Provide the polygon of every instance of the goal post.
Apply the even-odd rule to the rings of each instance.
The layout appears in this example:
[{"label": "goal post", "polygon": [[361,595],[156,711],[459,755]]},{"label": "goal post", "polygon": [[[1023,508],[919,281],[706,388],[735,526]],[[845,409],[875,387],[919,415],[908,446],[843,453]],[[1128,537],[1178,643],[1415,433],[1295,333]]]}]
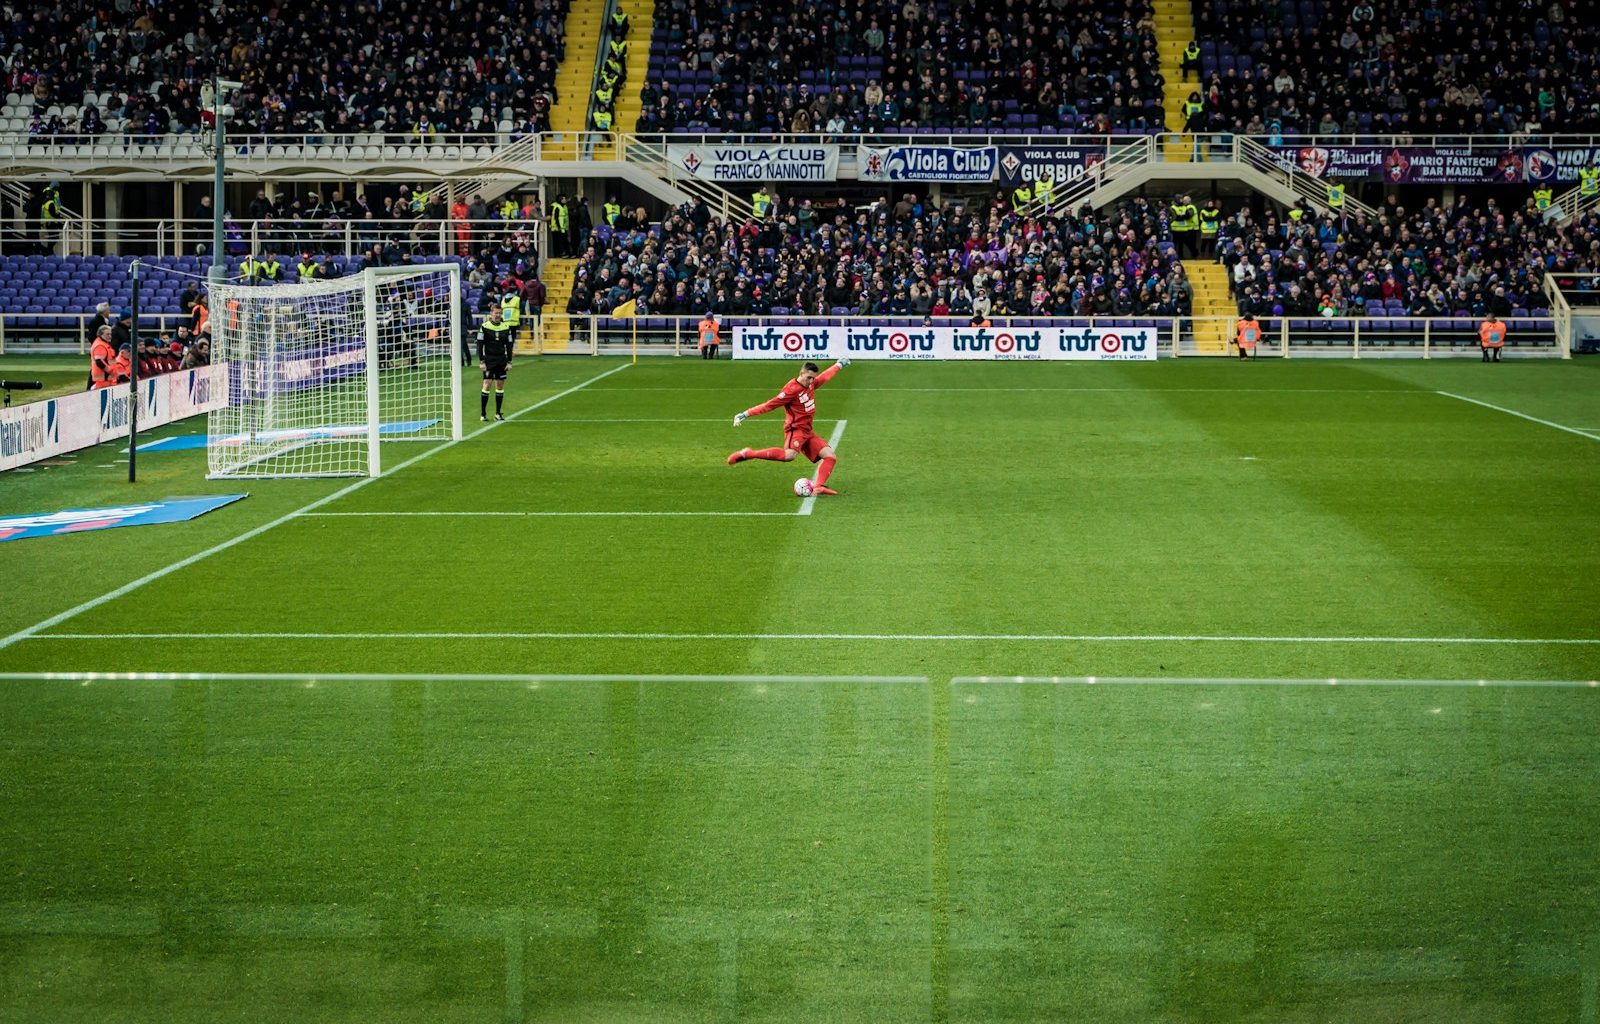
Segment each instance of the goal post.
[{"label": "goal post", "polygon": [[455,262],[378,268],[334,280],[260,286],[232,283],[212,286],[209,296],[213,362],[228,367],[227,404],[208,415],[208,475],[216,479],[379,475],[385,443],[452,440],[462,437],[460,338],[461,271]]}]

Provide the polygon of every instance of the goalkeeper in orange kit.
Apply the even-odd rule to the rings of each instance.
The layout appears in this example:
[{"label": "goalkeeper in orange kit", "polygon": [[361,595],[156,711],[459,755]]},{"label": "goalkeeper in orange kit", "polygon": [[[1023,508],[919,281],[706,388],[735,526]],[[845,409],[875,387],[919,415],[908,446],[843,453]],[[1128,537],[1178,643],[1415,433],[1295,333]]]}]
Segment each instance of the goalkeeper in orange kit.
[{"label": "goalkeeper in orange kit", "polygon": [[751,459],[790,462],[800,453],[819,465],[813,484],[813,494],[834,495],[838,492],[827,487],[826,482],[833,471],[837,460],[835,450],[812,431],[815,409],[815,391],[830,380],[842,369],[849,365],[849,359],[842,359],[827,370],[819,372],[816,362],[806,362],[797,376],[783,386],[777,395],[765,402],[736,414],[733,425],[738,426],[747,419],[783,407],[785,411],[784,443],[782,447],[759,449],[744,448],[729,455],[727,461],[730,466]]}]

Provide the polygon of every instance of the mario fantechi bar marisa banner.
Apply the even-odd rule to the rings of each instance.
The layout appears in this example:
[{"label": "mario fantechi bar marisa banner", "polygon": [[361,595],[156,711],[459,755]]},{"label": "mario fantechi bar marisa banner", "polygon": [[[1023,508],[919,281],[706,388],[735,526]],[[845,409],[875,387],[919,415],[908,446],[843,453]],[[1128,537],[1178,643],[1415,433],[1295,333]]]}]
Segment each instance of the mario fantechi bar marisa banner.
[{"label": "mario fantechi bar marisa banner", "polygon": [[843,358],[870,360],[941,360],[1136,361],[1156,359],[1159,330],[1151,327],[1095,326],[1070,323],[1056,328],[1015,328],[863,326],[859,327],[737,326],[731,329],[734,358],[770,360],[833,360]]}]

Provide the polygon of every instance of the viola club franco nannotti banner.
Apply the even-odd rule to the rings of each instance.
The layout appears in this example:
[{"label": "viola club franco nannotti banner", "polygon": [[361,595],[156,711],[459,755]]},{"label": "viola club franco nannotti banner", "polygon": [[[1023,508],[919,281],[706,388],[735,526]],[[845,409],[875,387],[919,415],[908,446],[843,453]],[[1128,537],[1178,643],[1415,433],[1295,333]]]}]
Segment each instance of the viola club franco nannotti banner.
[{"label": "viola club franco nannotti banner", "polygon": [[840,149],[838,145],[808,145],[710,144],[702,145],[668,144],[667,149],[670,161],[694,177],[721,182],[804,181],[833,181],[837,178]]},{"label": "viola club franco nannotti banner", "polygon": [[731,348],[735,358],[766,360],[833,360],[843,358],[870,360],[946,360],[1135,361],[1156,359],[1158,329],[1146,327],[1098,327],[1072,325],[1048,328],[902,327],[894,326],[856,327],[733,327]]},{"label": "viola club franco nannotti banner", "polygon": [[1380,181],[1392,184],[1471,184],[1578,183],[1580,169],[1593,165],[1600,157],[1600,147],[1511,147],[1499,149],[1456,147],[1397,147],[1354,145],[1269,146],[1278,165],[1319,178]]}]

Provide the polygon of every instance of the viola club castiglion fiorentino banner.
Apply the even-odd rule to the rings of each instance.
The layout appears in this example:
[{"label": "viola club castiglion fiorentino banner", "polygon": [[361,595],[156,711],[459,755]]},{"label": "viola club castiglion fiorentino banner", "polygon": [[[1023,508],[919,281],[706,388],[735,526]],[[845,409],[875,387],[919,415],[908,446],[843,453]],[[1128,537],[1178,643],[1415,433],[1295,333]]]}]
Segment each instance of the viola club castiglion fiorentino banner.
[{"label": "viola club castiglion fiorentino banner", "polygon": [[1097,327],[1072,325],[1048,328],[898,327],[893,326],[855,327],[740,326],[732,329],[732,351],[735,358],[771,360],[832,360],[843,358],[870,360],[1018,360],[1136,361],[1156,359],[1158,329],[1146,327]]}]

